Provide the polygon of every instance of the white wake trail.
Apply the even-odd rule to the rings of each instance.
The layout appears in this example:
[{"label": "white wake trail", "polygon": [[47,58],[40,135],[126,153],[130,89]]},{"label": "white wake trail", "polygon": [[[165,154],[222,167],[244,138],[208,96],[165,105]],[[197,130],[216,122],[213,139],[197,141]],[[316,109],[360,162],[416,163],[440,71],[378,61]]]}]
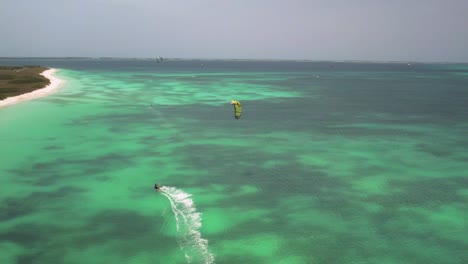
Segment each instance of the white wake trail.
[{"label": "white wake trail", "polygon": [[202,226],[201,221],[201,214],[197,212],[193,201],[190,194],[184,192],[173,187],[161,187],[162,194],[166,196],[169,201],[176,220],[177,237],[179,245],[183,252],[188,263],[199,263],[210,264],[214,263],[214,255],[208,250],[208,241],[202,237],[199,228]]}]

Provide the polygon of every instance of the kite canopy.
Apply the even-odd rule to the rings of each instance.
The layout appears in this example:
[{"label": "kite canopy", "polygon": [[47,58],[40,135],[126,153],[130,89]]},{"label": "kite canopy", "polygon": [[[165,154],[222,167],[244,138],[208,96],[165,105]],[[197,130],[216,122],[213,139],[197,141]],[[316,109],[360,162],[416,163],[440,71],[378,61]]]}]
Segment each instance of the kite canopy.
[{"label": "kite canopy", "polygon": [[235,118],[238,119],[241,117],[242,109],[240,102],[235,100],[231,100],[230,104],[234,105],[235,114]]}]

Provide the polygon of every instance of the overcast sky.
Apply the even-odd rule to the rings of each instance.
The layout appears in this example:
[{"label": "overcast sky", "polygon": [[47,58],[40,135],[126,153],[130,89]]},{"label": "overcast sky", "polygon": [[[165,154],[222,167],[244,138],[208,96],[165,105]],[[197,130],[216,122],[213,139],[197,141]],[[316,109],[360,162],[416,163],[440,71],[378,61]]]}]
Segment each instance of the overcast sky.
[{"label": "overcast sky", "polygon": [[468,62],[468,0],[0,0],[0,56],[35,56],[146,57],[209,58],[266,59],[349,60]]}]

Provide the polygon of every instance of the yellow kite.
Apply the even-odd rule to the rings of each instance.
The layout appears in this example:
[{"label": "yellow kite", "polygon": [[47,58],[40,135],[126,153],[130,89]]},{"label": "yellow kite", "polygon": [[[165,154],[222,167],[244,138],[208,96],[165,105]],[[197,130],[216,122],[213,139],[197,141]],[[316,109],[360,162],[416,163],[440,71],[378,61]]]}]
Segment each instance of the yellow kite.
[{"label": "yellow kite", "polygon": [[235,114],[235,118],[238,119],[241,117],[242,109],[240,102],[235,100],[231,100],[230,104],[234,105]]}]

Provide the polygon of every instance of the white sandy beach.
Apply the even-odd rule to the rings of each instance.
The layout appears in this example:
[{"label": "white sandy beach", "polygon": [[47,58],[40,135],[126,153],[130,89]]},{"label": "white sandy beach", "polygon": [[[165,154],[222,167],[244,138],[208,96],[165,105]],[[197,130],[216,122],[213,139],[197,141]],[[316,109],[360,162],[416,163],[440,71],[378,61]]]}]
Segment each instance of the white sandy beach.
[{"label": "white sandy beach", "polygon": [[30,100],[50,95],[57,91],[64,83],[65,81],[53,75],[59,70],[53,68],[40,73],[42,75],[50,80],[50,84],[42,89],[35,90],[29,93],[18,95],[19,96],[9,97],[0,101],[0,108],[11,105]]}]

